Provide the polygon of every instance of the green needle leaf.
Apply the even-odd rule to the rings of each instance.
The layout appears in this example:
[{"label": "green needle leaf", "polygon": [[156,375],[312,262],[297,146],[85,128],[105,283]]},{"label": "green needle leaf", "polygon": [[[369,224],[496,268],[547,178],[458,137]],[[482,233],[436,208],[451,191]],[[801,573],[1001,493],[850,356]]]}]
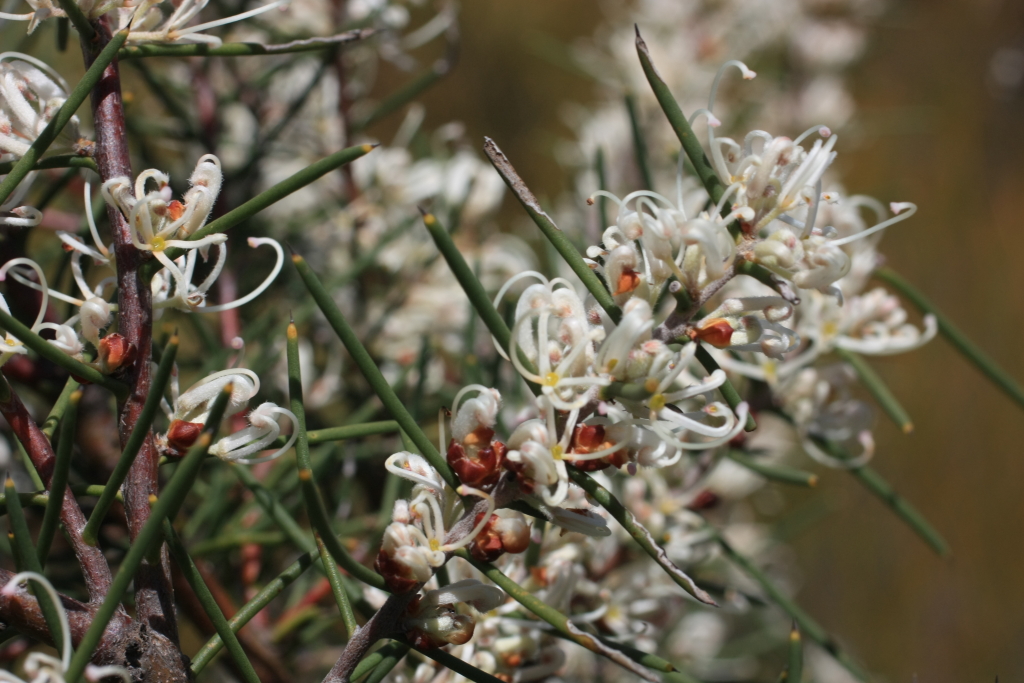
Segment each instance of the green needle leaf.
[{"label": "green needle leaf", "polygon": [[[918,510],[902,497],[882,475],[867,465],[859,467],[849,468],[848,471],[870,491],[891,509],[923,540],[941,557],[949,556],[950,551],[948,544],[941,535]],[[836,443],[812,437],[814,442],[828,454],[840,460],[848,460],[850,456]]]},{"label": "green needle leaf", "polygon": [[901,430],[905,434],[909,434],[914,430],[911,418],[881,377],[874,371],[863,357],[846,349],[837,348],[833,350],[838,357],[851,366],[865,386],[885,412]]},{"label": "green needle leaf", "polygon": [[356,578],[376,588],[387,590],[383,577],[356,561],[338,541],[332,528],[320,493],[313,479],[313,474],[306,431],[298,348],[298,334],[294,323],[290,323],[287,329],[287,352],[290,404],[291,410],[297,418],[298,437],[295,446],[299,480],[308,515],[313,526],[320,536],[333,558]]},{"label": "green needle leaf", "polygon": [[709,594],[698,586],[695,582],[669,559],[663,548],[660,547],[646,528],[636,520],[632,513],[605,488],[588,474],[573,467],[567,467],[570,478],[606,509],[637,543],[668,575],[683,590],[701,602],[711,605],[717,604]]},{"label": "green needle leaf", "polygon": [[[240,609],[228,622],[232,630],[235,634],[309,568],[319,559],[318,553],[314,551],[302,556],[266,585],[262,590]],[[192,659],[191,670],[193,675],[197,675],[208,665],[225,645],[220,635],[215,635],[200,649]]]},{"label": "green needle leaf", "polygon": [[[18,570],[32,572],[42,575],[43,568],[38,558],[36,548],[32,543],[31,537],[21,505],[9,505],[8,510],[8,518],[14,542],[12,548]],[[33,589],[54,643],[58,648],[63,636],[60,617],[56,606],[51,599],[47,591],[41,587],[37,590]],[[10,500],[18,495],[13,480],[8,476],[5,485],[5,499]]]},{"label": "green needle leaf", "polygon": [[[728,379],[718,388],[729,406],[735,411],[742,402],[742,397]],[[698,343],[697,349],[695,355],[697,359],[709,374],[721,369],[718,364],[704,346]],[[755,430],[757,426],[752,414],[748,413],[745,431],[749,432]]]},{"label": "green needle leaf", "polygon": [[730,450],[726,455],[729,459],[758,474],[772,481],[808,487],[816,487],[818,480],[818,476],[812,473],[789,467],[778,465],[770,465],[762,463],[758,459],[740,451]]},{"label": "green needle leaf", "polygon": [[[62,168],[86,168],[98,172],[97,164],[93,158],[75,155],[57,155],[38,160],[29,171]],[[0,175],[10,174],[18,162],[13,161],[0,163]]]},{"label": "green needle leaf", "polygon": [[98,370],[77,360],[66,354],[34,332],[28,327],[4,311],[0,310],[0,326],[19,340],[27,347],[33,350],[41,357],[65,369],[78,379],[101,386],[115,394],[120,399],[126,398],[128,393],[128,387],[123,383],[103,374]]},{"label": "green needle leaf", "polygon": [[940,310],[917,289],[890,268],[883,267],[874,271],[874,276],[892,286],[913,303],[919,310],[934,315],[940,331],[952,345],[982,372],[993,383],[1021,407],[1024,408],[1024,388],[1013,379]]},{"label": "green needle leaf", "polygon": [[[215,233],[223,233],[250,218],[289,195],[310,184],[330,172],[367,154],[375,148],[377,144],[362,144],[344,149],[320,160],[280,182],[220,217],[212,221],[190,235],[189,240],[197,240]],[[167,256],[172,260],[182,255],[184,249],[166,249]]]},{"label": "green needle leaf", "polygon": [[802,641],[798,624],[794,622],[791,630],[790,637],[787,676],[788,681],[792,683],[801,683],[803,672],[803,654]]},{"label": "green needle leaf", "polygon": [[484,150],[493,165],[534,222],[610,317],[616,324],[621,320],[622,312],[605,286],[587,264],[571,242],[541,207],[538,201],[515,170],[505,155],[491,138],[485,138]]},{"label": "green needle leaf", "polygon": [[536,597],[491,564],[477,560],[464,549],[458,549],[454,554],[470,563],[514,599],[554,628],[561,636],[601,656],[608,658],[632,673],[644,679],[657,682],[659,678],[642,667],[652,668],[662,671],[674,671],[675,667],[671,663],[648,654],[648,663],[637,662],[622,649],[609,644],[601,638],[581,630],[573,625],[568,617]]},{"label": "green needle leaf", "polygon": [[777,586],[770,579],[754,562],[734,549],[714,526],[708,524],[706,528],[710,531],[723,550],[726,556],[763,589],[770,599],[792,618],[806,635],[829,653],[858,680],[867,681],[867,675],[823,628]]},{"label": "green needle leaf", "polygon": [[363,375],[399,426],[411,439],[422,454],[452,488],[457,488],[459,484],[447,462],[419,427],[408,410],[387,382],[376,365],[319,279],[301,256],[293,255],[292,259],[301,278],[327,320],[343,343]]},{"label": "green needle leaf", "polygon": [[266,45],[255,43],[224,43],[216,46],[209,44],[167,45],[153,44],[132,46],[121,49],[118,54],[119,60],[125,60],[149,57],[192,57],[196,56],[213,57],[243,57],[257,55],[272,55],[304,52],[321,50],[357,41],[373,35],[374,29],[354,29],[334,36],[293,41],[288,43]]},{"label": "green needle leaf", "polygon": [[45,565],[57,527],[60,521],[60,514],[66,492],[73,448],[76,434],[77,407],[82,395],[82,390],[76,390],[69,398],[68,406],[64,413],[61,423],[60,437],[56,451],[54,467],[50,485],[50,492],[37,542],[37,556],[41,567]]},{"label": "green needle leaf", "polygon": [[260,680],[244,651],[242,646],[212,594],[174,529],[169,520],[165,519],[163,523],[163,532],[171,553],[182,574],[191,587],[204,611],[210,619],[217,633],[226,644],[228,650],[237,664],[244,680],[248,683],[260,683]]}]

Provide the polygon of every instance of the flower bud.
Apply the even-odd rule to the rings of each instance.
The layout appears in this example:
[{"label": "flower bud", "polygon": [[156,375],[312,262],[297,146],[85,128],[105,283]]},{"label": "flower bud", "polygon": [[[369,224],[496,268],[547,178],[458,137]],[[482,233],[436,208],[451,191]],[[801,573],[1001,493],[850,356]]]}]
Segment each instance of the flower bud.
[{"label": "flower bud", "polygon": [[166,445],[170,455],[183,456],[189,448],[193,445],[200,435],[205,425],[197,422],[189,422],[181,420],[174,420],[171,424],[165,436]]},{"label": "flower bud", "polygon": [[729,321],[723,318],[713,318],[708,320],[704,320],[699,323],[699,327],[693,334],[693,339],[705,342],[717,348],[725,348],[729,346],[733,335],[734,329]]},{"label": "flower bud", "polygon": [[111,374],[121,369],[126,368],[134,364],[137,354],[136,345],[126,340],[121,334],[113,333],[101,338],[98,348],[98,358],[100,370],[105,374]]}]

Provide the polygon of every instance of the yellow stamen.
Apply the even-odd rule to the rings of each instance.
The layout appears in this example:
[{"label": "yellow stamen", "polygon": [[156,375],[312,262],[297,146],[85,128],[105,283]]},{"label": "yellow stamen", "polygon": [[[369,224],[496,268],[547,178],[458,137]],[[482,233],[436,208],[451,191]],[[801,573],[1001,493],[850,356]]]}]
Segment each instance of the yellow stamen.
[{"label": "yellow stamen", "polygon": [[166,241],[161,237],[154,237],[150,243],[151,248],[153,252],[163,252],[166,248]]},{"label": "yellow stamen", "polygon": [[644,385],[644,389],[648,392],[653,393],[657,391],[659,383],[657,379],[652,377],[645,380]]},{"label": "yellow stamen", "polygon": [[561,445],[557,444],[551,448],[551,454],[555,460],[562,460],[564,451]]},{"label": "yellow stamen", "polygon": [[649,404],[650,408],[655,411],[659,411],[665,407],[666,403],[666,399],[664,395],[659,393],[651,397]]},{"label": "yellow stamen", "polygon": [[436,539],[430,539],[429,546],[432,551],[436,552],[440,550],[440,542]]},{"label": "yellow stamen", "polygon": [[609,360],[607,367],[608,371],[613,371],[616,366],[619,360],[614,358]]},{"label": "yellow stamen", "polygon": [[557,373],[551,372],[544,376],[542,384],[545,386],[551,387],[555,386],[558,382],[560,378]]}]

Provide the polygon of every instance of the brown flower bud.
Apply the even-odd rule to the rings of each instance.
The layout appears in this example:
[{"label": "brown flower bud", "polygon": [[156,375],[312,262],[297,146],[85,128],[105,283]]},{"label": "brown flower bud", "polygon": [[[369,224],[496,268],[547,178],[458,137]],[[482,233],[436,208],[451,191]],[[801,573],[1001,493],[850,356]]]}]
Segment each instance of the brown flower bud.
[{"label": "brown flower bud", "polygon": [[484,427],[480,427],[468,434],[461,444],[452,438],[445,458],[463,484],[476,488],[484,488],[496,484],[501,475],[505,451],[503,442],[493,440],[494,430]]},{"label": "brown flower bud", "polygon": [[98,351],[98,358],[100,370],[105,374],[111,374],[123,368],[130,367],[136,361],[137,351],[135,345],[124,338],[121,334],[111,333],[100,340]]},{"label": "brown flower bud", "polygon": [[729,346],[734,329],[727,319],[721,318],[713,318],[699,322],[700,327],[691,335],[693,339],[705,342],[717,348],[724,348]]},{"label": "brown flower bud", "polygon": [[170,454],[175,454],[182,457],[196,441],[205,427],[204,423],[188,422],[181,420],[174,420],[171,424],[168,430],[165,438]]}]

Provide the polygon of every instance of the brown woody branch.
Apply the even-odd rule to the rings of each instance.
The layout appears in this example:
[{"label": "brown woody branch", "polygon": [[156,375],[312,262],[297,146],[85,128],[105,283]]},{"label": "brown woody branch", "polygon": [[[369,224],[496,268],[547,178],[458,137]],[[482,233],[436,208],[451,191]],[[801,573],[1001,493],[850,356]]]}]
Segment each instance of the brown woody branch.
[{"label": "brown woody branch", "polygon": [[[152,307],[150,286],[142,274],[143,254],[132,245],[129,225],[116,207],[108,205],[107,210],[113,236],[117,271],[118,299],[118,332],[136,348],[137,361],[126,370],[124,379],[131,389],[128,397],[119,407],[119,434],[122,448],[134,429],[151,386],[150,358],[151,354]],[[134,578],[136,613],[140,628],[145,630],[143,661],[151,661],[150,668],[161,670],[151,675],[164,680],[187,680],[187,665],[177,646],[178,635],[173,600],[173,589],[167,551],[162,547],[158,563],[143,562]],[[132,173],[121,91],[118,63],[115,59],[106,69],[91,96],[96,139],[96,160],[102,182],[121,176],[131,178]],[[124,503],[130,537],[133,542],[150,516],[149,496],[158,494],[158,456],[151,432],[143,444],[131,468],[123,489]],[[81,42],[87,68],[111,36],[109,28],[103,19],[92,23],[99,39],[93,43]],[[152,673],[148,670],[144,674],[148,679]]]},{"label": "brown woody branch", "polygon": [[[86,586],[90,599],[89,604],[91,609],[95,609],[107,594],[112,580],[111,571],[100,549],[88,545],[83,541],[82,532],[87,520],[69,487],[65,493],[61,510],[61,519],[72,547],[81,566]],[[29,414],[25,406],[4,378],[0,377],[0,411],[6,419],[15,435],[22,444],[45,485],[50,487],[55,461],[55,455],[50,443]],[[0,608],[0,617],[6,621],[6,613]],[[120,615],[127,618],[123,610]]]},{"label": "brown woody branch", "polygon": [[[19,633],[58,648],[53,640],[36,598],[24,586],[13,595],[0,594],[0,617],[8,626],[16,629]],[[123,657],[125,639],[133,637],[133,622],[125,613],[118,613],[108,625],[94,658],[98,664],[120,664]],[[69,621],[73,645],[77,646],[93,620],[94,606],[61,595],[60,599]],[[0,585],[6,585],[15,574],[0,568]]]}]

